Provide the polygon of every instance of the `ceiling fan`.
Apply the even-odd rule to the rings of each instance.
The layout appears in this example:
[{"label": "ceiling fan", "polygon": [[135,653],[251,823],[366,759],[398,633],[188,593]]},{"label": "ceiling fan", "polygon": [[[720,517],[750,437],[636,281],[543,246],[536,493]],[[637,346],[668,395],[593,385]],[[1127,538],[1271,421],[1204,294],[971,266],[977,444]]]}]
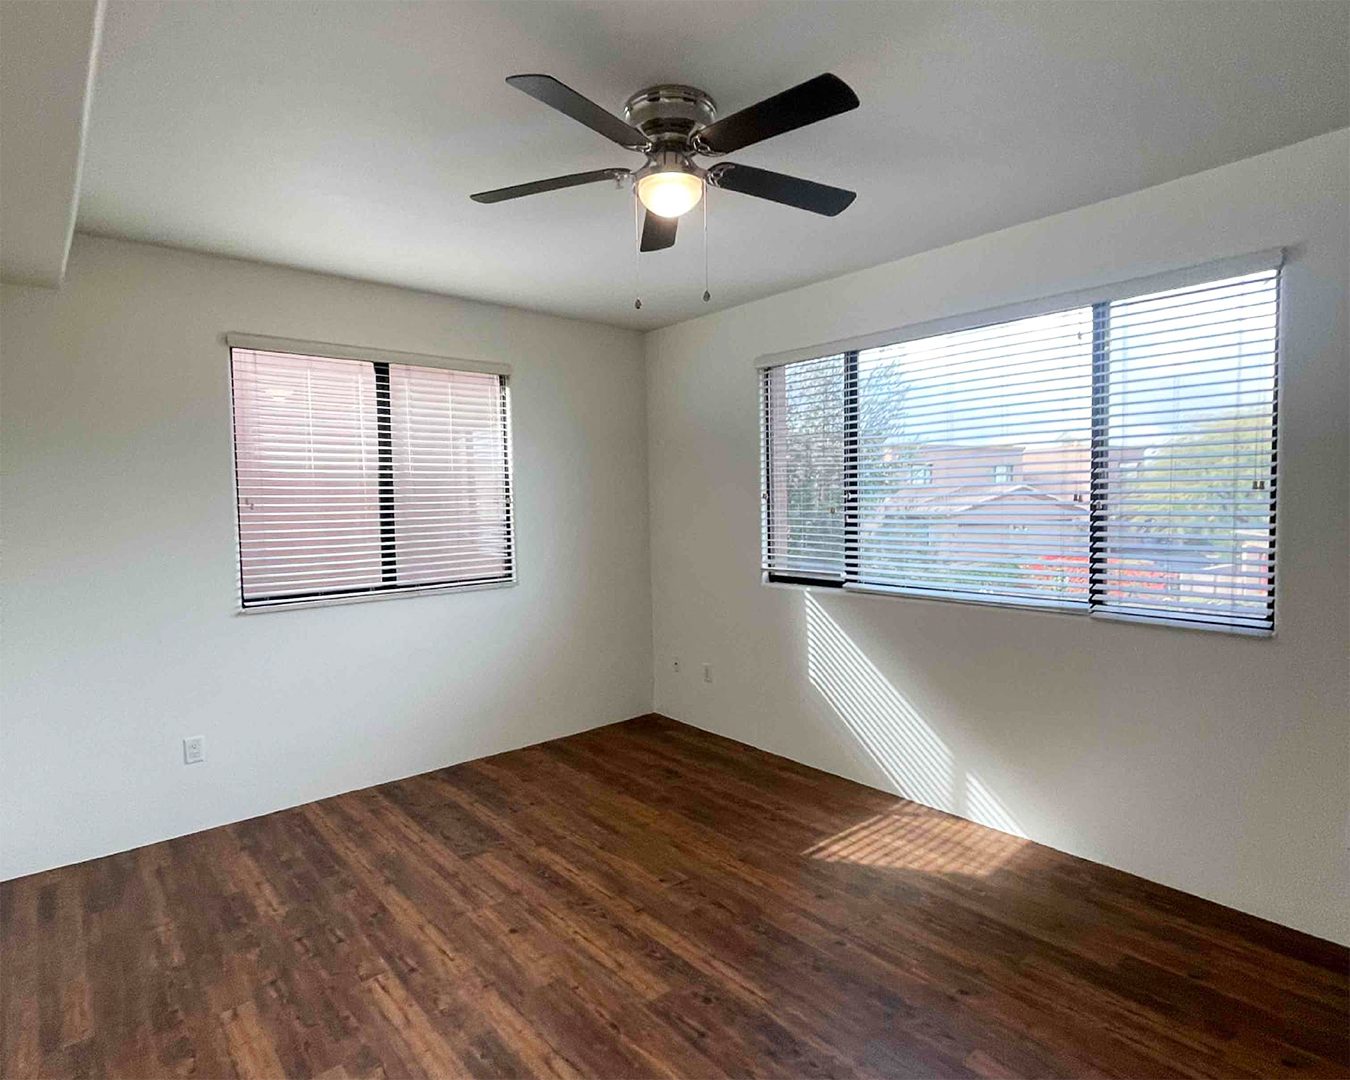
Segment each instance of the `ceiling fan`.
[{"label": "ceiling fan", "polygon": [[632,180],[645,213],[639,249],[645,253],[673,246],[679,217],[698,206],[706,184],[828,216],[838,215],[855,200],[855,192],[730,161],[702,168],[693,160],[696,156],[720,156],[856,108],[860,102],[853,90],[834,74],[823,74],[719,120],[713,99],[699,88],[666,83],[640,90],[627,100],[622,120],[551,76],[536,73],[508,76],[507,83],[626,148],[646,155],[647,163],[638,169],[606,168],[476,193],[470,197],[479,203],[493,203],[594,182]]}]

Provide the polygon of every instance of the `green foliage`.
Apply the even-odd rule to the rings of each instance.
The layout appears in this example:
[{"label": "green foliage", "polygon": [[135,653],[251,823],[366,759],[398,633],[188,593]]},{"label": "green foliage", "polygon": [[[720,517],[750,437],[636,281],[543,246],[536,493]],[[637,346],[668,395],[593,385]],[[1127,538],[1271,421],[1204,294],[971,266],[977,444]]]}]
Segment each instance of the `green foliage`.
[{"label": "green foliage", "polygon": [[1117,490],[1124,520],[1137,530],[1158,537],[1204,534],[1208,529],[1265,528],[1269,521],[1272,449],[1269,414],[1256,412],[1197,423],[1190,432],[1158,444],[1134,465],[1122,471]]}]

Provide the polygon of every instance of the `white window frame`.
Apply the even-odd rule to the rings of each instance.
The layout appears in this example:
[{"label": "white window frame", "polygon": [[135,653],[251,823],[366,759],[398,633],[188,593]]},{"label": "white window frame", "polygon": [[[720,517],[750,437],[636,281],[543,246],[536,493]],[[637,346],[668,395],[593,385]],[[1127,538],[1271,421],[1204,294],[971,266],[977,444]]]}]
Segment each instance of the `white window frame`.
[{"label": "white window frame", "polygon": [[232,351],[238,349],[407,366],[500,375],[505,401],[506,480],[508,492],[510,578],[485,582],[449,583],[345,595],[318,595],[272,603],[243,603],[238,483],[236,460],[234,401],[231,393],[231,425],[230,448],[231,474],[234,480],[235,556],[236,571],[235,614],[254,615],[291,610],[515,587],[520,577],[516,541],[517,513],[513,440],[512,366],[505,362],[459,358],[232,331],[222,335],[228,372],[232,370]]},{"label": "white window frame", "polygon": [[[1200,285],[1213,281],[1274,269],[1284,270],[1287,250],[1281,247],[1215,260],[1046,297],[955,315],[814,345],[758,356],[753,363],[756,402],[760,401],[765,370],[792,363],[877,348],[1084,307]],[[1277,632],[1273,616],[1270,628],[1189,622],[1141,614],[1062,605],[1055,601],[986,599],[963,594],[846,581],[840,584],[802,580],[775,580],[769,571],[760,570],[761,584],[776,589],[840,591],[920,601],[970,604],[989,608],[1032,611],[1072,618],[1086,617],[1103,622],[1138,623],[1180,630],[1272,639]],[[1275,423],[1277,429],[1284,372],[1284,321],[1277,321],[1275,357],[1276,406]],[[764,415],[759,415],[761,463],[767,451]],[[1281,580],[1279,545],[1274,549],[1273,581]],[[767,524],[762,512],[761,545]],[[1279,288],[1283,294],[1285,277],[1281,272]],[[1277,463],[1273,482],[1279,483]],[[1281,294],[1280,309],[1286,308]]]}]

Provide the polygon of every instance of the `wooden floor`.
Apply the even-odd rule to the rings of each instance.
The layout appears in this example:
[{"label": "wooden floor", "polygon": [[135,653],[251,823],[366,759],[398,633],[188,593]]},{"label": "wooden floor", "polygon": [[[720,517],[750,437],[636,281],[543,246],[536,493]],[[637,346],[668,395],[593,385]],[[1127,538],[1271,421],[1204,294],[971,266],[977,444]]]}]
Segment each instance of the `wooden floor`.
[{"label": "wooden floor", "polygon": [[2,885],[3,1020],[0,1075],[230,1076],[851,1076],[1350,1076],[1346,950],[659,718],[645,718]]}]

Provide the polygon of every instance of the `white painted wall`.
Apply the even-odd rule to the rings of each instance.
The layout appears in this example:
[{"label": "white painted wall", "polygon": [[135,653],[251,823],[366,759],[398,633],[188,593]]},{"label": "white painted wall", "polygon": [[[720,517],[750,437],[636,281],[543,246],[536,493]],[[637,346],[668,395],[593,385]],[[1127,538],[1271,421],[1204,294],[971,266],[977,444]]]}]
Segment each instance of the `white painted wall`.
[{"label": "white painted wall", "polygon": [[[640,714],[649,709],[651,661],[643,368],[640,336],[635,332],[259,265],[80,236],[61,291],[4,285],[0,310],[3,491],[3,691],[0,701],[0,878],[76,861]],[[520,583],[514,588],[245,615],[237,615],[228,359],[220,334],[229,330],[510,362],[512,382]],[[180,738],[205,734],[208,762],[183,766]]]},{"label": "white painted wall", "polygon": [[[746,742],[997,825],[1016,826],[1033,839],[1328,938],[1350,941],[1346,902],[1350,739],[1347,670],[1348,389],[1347,292],[1350,288],[1350,139],[1344,131],[1188,178],[718,313],[647,336],[656,710]],[[1282,395],[1278,633],[1270,640],[937,602],[766,587],[760,584],[756,356],[1003,305],[1281,245],[1288,246]],[[713,663],[713,683],[702,681],[701,663]]]}]

